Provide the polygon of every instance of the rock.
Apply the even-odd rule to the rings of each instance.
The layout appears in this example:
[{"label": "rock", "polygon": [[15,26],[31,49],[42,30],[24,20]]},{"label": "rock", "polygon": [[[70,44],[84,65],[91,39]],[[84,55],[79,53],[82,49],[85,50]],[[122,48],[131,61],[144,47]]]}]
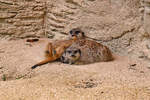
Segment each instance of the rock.
[{"label": "rock", "polygon": [[128,54],[128,50],[133,48],[137,44],[140,42],[143,34],[150,34],[150,23],[149,19],[150,19],[150,8],[149,0],[105,0],[57,0],[27,0],[23,1],[17,0],[10,1],[12,0],[2,0],[0,3],[0,35],[7,35],[24,38],[25,37],[47,37],[51,38],[58,39],[66,38],[69,30],[76,27],[80,27],[85,33],[89,37],[108,46],[112,51],[119,54],[124,55]]}]

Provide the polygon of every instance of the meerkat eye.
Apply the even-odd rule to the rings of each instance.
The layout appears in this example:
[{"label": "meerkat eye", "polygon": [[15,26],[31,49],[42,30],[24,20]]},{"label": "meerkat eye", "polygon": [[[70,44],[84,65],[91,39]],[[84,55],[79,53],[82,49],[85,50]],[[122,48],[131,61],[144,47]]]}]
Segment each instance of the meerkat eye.
[{"label": "meerkat eye", "polygon": [[68,53],[72,53],[72,51],[67,51]]},{"label": "meerkat eye", "polygon": [[74,53],[78,53],[78,50],[77,50],[75,51],[74,52]]},{"label": "meerkat eye", "polygon": [[81,32],[79,31],[74,32],[77,34],[78,34]]},{"label": "meerkat eye", "polygon": [[72,34],[72,30],[71,29],[70,34]]}]

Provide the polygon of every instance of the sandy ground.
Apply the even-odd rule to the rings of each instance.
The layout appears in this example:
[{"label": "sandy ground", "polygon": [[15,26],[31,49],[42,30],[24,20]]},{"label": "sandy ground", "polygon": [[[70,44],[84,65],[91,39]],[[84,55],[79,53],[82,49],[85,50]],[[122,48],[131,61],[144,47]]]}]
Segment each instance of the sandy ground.
[{"label": "sandy ground", "polygon": [[150,100],[150,69],[146,63],[146,62],[134,59],[130,59],[127,57],[115,56],[115,60],[110,62],[103,62],[85,65],[71,65],[63,64],[59,62],[54,62],[41,66],[34,70],[31,70],[30,67],[38,62],[44,58],[43,55],[44,48],[48,41],[47,39],[42,39],[38,42],[30,44],[25,42],[25,40],[16,40],[8,41],[6,40],[0,41],[0,100]]}]

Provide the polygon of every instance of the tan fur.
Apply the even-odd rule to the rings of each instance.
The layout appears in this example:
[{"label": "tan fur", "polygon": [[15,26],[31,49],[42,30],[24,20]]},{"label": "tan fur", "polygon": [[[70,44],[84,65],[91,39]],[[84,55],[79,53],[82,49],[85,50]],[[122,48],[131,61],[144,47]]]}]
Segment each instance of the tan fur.
[{"label": "tan fur", "polygon": [[75,40],[76,42],[77,37],[76,39],[76,36],[74,36],[73,39],[67,40],[56,41],[52,43],[48,43],[46,47],[45,54],[45,59],[42,61],[38,63],[31,67],[33,69],[39,66],[47,63],[50,62],[54,61],[61,57],[67,47],[68,48]]},{"label": "tan fur", "polygon": [[[38,63],[31,67],[33,69],[39,66],[47,63],[50,62],[54,61],[60,58],[66,49],[67,48],[73,44],[71,43],[73,43],[79,38],[80,38],[84,37],[84,33],[79,29],[77,28],[75,28],[70,31],[71,39],[67,40],[53,41],[55,42],[49,43],[47,44],[45,52],[45,59],[42,61]],[[78,34],[74,33],[78,31],[79,32]],[[83,33],[80,33],[81,32]]]},{"label": "tan fur", "polygon": [[[79,56],[80,55],[75,55],[79,58],[76,60],[74,60],[69,54],[64,54],[68,52],[66,52],[62,55],[64,59],[65,60],[67,60],[67,62],[71,62],[77,64],[87,64],[96,62],[109,61],[113,60],[113,57],[111,52],[108,47],[105,46],[95,41],[86,39],[87,38],[81,38],[83,39],[79,39],[75,42],[68,48],[67,47],[66,51],[69,50],[75,50],[75,47],[77,51],[79,49],[81,51],[81,55]],[[61,61],[64,62],[65,62],[65,61]]]}]

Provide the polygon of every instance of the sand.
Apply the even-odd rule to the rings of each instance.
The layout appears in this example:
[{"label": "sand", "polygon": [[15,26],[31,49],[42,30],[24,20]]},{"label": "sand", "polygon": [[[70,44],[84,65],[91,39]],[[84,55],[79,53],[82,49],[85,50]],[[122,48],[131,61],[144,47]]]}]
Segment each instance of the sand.
[{"label": "sand", "polygon": [[35,69],[31,71],[31,66],[44,59],[43,53],[46,45],[49,40],[42,38],[39,42],[31,43],[26,43],[26,39],[18,40],[10,40],[12,41],[4,40],[0,40],[0,100],[150,100],[150,69],[147,63],[141,60],[137,59],[129,58],[124,56],[120,56],[114,53],[115,60],[110,62],[101,62],[85,65],[70,65],[61,63],[57,61],[46,64]]}]

